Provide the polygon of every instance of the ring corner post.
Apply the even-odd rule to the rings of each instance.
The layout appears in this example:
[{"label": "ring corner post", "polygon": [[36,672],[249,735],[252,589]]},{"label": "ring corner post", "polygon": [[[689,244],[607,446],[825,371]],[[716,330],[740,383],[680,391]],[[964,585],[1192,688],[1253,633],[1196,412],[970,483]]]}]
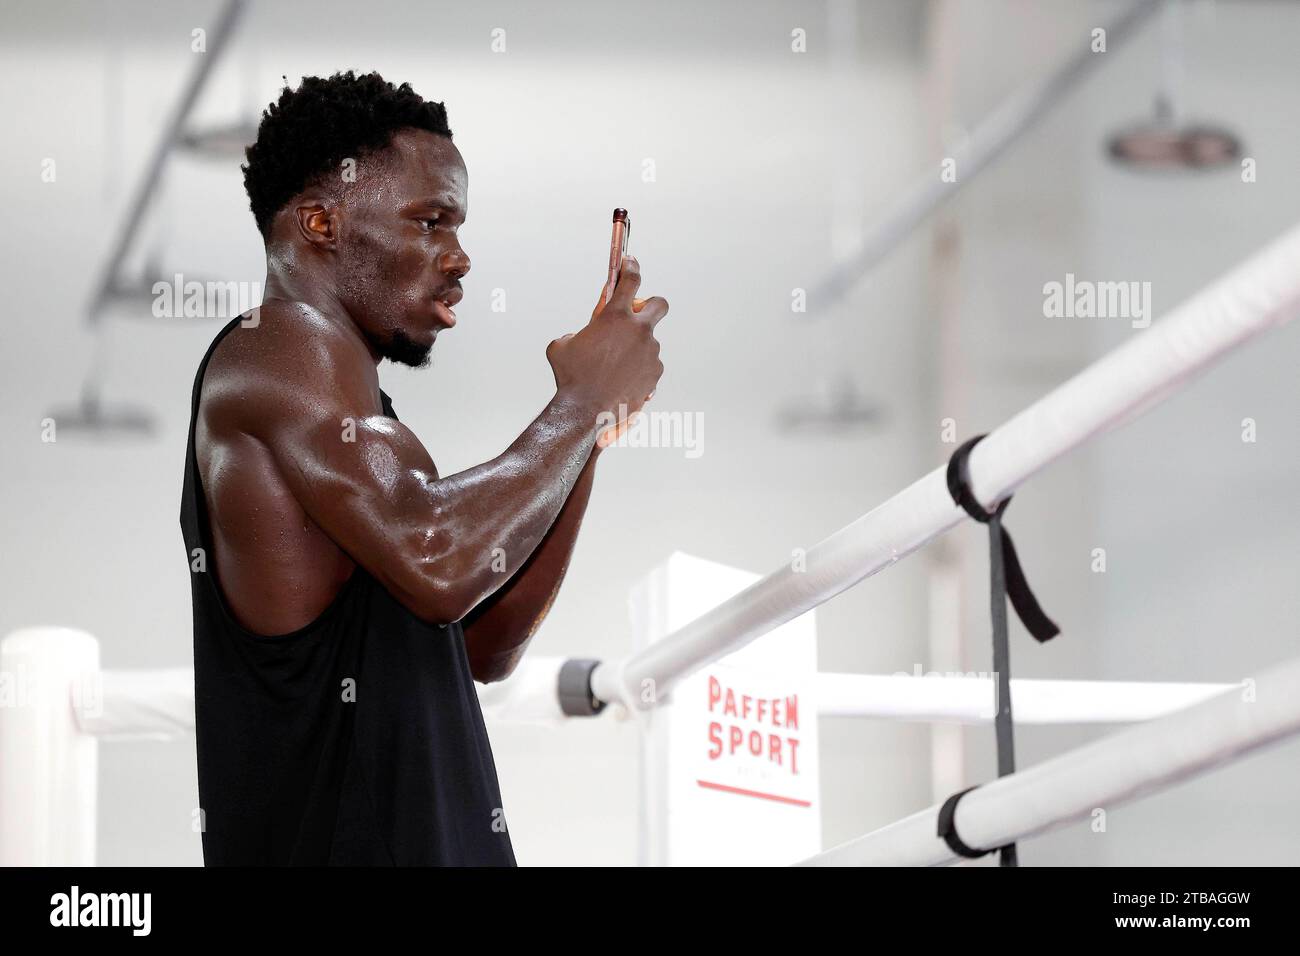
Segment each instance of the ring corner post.
[{"label": "ring corner post", "polygon": [[95,736],[81,732],[76,710],[87,705],[87,687],[93,688],[99,669],[99,643],[88,632],[62,627],[36,627],[15,631],[0,641],[0,866],[93,866],[95,862],[98,752]]}]

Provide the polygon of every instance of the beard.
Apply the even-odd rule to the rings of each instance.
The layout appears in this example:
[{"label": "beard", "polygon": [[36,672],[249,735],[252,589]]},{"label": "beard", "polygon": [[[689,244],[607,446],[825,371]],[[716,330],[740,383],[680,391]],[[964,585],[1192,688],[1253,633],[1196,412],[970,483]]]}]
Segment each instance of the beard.
[{"label": "beard", "polygon": [[380,344],[379,350],[382,357],[395,363],[415,368],[423,368],[429,364],[433,344],[425,345],[416,342],[403,331],[399,329],[393,331],[386,341]]}]

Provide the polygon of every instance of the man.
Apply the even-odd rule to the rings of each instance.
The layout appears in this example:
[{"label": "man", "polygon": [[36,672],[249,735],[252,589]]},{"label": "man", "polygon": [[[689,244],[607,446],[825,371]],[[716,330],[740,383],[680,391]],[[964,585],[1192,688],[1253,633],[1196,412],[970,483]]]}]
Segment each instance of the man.
[{"label": "man", "polygon": [[[441,104],[423,101],[409,86],[351,73],[305,80],[266,110],[243,172],[251,208],[266,245],[267,276],[263,306],[226,326],[209,348],[195,379],[181,519],[192,574],[198,774],[205,864],[514,865],[496,773],[473,684],[508,676],[557,595],[589,497],[603,427],[638,411],[664,370],[652,329],[669,309],[663,298],[633,299],[641,278],[634,259],[626,259],[613,298],[578,332],[551,342],[547,350],[557,390],[540,415],[500,456],[444,478],[417,437],[398,420],[376,374],[382,358],[417,367],[426,364],[438,332],[452,328],[470,262],[457,237],[467,212],[467,174]],[[454,413],[473,414],[472,396]]]}]

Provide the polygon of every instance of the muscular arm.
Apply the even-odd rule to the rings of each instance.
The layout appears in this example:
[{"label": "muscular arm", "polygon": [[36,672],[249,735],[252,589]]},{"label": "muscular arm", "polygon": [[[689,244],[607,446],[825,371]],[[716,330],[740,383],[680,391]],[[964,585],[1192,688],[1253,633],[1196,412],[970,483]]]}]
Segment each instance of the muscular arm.
[{"label": "muscular arm", "polygon": [[515,669],[527,645],[548,613],[567,572],[579,529],[589,501],[597,459],[602,450],[597,446],[591,453],[553,526],[519,572],[463,620],[467,649],[474,678],[484,683],[505,679]]},{"label": "muscular arm", "polygon": [[258,328],[241,330],[236,366],[247,371],[226,378],[217,400],[224,416],[269,449],[284,480],[306,513],[331,539],[419,618],[438,625],[460,620],[517,573],[553,526],[590,454],[596,438],[596,411],[574,394],[559,390],[539,415],[504,452],[486,463],[440,479],[428,453],[410,429],[382,414],[375,366],[361,342],[319,315],[286,304],[263,307]]},{"label": "muscular arm", "polygon": [[[463,626],[473,674],[481,683],[505,679],[513,671],[531,639],[547,615],[564,580],[590,496],[596,464],[602,450],[602,444],[595,444],[555,523],[519,572],[464,619]],[[647,300],[632,299],[632,310],[639,313]]]}]

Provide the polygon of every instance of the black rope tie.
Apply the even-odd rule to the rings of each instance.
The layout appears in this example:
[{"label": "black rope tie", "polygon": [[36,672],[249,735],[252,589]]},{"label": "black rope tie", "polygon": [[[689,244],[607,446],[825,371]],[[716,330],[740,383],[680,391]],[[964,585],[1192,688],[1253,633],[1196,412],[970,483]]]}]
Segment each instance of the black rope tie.
[{"label": "black rope tie", "polygon": [[[1009,495],[990,513],[978,502],[970,488],[968,459],[971,451],[986,435],[979,435],[962,444],[949,459],[946,475],[948,489],[955,502],[974,520],[989,526],[993,665],[997,680],[997,711],[995,717],[999,778],[1015,771],[1014,740],[1010,686],[1010,660],[1006,603],[1008,596],[1019,618],[1036,640],[1043,643],[1060,633],[1058,626],[1044,613],[1028,584],[1010,536],[1002,524],[1002,516],[1012,499]],[[958,855],[967,855],[956,848],[951,816],[961,794],[956,794],[946,803],[948,833],[945,833],[945,814],[940,813],[940,833]],[[1001,866],[1017,866],[1016,844],[1001,847]],[[990,851],[979,851],[974,854],[979,857]]]},{"label": "black rope tie", "polygon": [[1009,596],[1019,618],[1030,633],[1040,642],[1045,642],[1060,633],[1060,629],[1043,611],[1026,580],[1010,535],[1001,525],[1001,517],[1012,499],[1010,495],[1000,503],[995,511],[990,513],[976,500],[969,486],[969,453],[986,435],[979,435],[967,441],[954,452],[947,469],[947,486],[953,499],[973,520],[990,526],[991,554],[999,559],[997,564],[1005,567],[1004,599]]},{"label": "black rope tie", "polygon": [[[974,849],[962,841],[956,831],[955,824],[955,810],[960,799],[977,787],[971,787],[950,796],[941,807],[938,817],[938,833],[955,855],[971,859],[979,858],[991,853],[994,849]],[[1014,852],[1014,843],[1009,848]],[[1000,848],[1005,852],[1008,848]]]}]

